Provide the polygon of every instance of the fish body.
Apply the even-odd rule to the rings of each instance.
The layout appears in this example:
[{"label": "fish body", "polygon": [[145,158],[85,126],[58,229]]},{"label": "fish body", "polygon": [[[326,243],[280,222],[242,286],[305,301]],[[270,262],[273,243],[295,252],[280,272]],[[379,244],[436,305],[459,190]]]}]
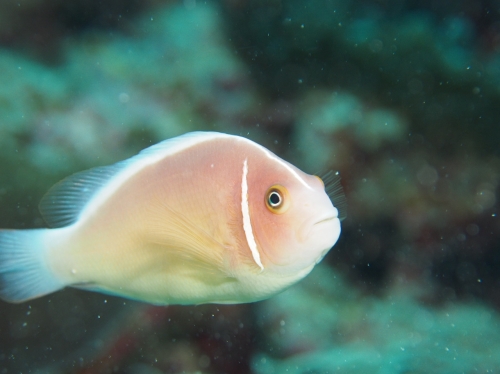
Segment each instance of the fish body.
[{"label": "fish body", "polygon": [[75,174],[56,184],[41,201],[39,208],[52,229],[0,230],[0,297],[10,302],[19,302],[42,296],[67,286],[73,286],[157,304],[241,303],[265,299],[277,293],[306,276],[336,242],[340,233],[339,215],[319,178],[306,174],[261,146],[243,137],[211,132],[195,132],[161,142],[122,162]]}]

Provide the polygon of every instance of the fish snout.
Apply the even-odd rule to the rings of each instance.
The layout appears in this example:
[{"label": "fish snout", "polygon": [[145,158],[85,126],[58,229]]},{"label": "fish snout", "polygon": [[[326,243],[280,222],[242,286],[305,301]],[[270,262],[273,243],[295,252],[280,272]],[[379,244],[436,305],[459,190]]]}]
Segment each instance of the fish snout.
[{"label": "fish snout", "polygon": [[337,226],[339,226],[338,211],[333,205],[328,211],[318,216],[316,216],[305,221],[302,225],[299,231],[299,239],[302,243],[310,240],[312,236],[320,235],[331,230],[337,231]]}]

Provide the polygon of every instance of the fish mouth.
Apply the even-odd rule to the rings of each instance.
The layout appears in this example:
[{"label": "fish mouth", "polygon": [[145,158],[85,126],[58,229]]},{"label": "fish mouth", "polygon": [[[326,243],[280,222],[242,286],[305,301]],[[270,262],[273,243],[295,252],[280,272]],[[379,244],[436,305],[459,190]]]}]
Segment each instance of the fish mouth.
[{"label": "fish mouth", "polygon": [[335,219],[337,219],[337,216],[329,216],[314,223],[314,225],[322,224],[323,223],[334,220]]},{"label": "fish mouth", "polygon": [[314,236],[319,233],[323,236],[324,230],[329,231],[330,226],[335,226],[338,219],[338,214],[336,209],[330,209],[321,215],[315,219],[311,219],[312,217],[304,222],[301,227],[298,233],[299,241],[303,242],[307,240],[312,236]]}]

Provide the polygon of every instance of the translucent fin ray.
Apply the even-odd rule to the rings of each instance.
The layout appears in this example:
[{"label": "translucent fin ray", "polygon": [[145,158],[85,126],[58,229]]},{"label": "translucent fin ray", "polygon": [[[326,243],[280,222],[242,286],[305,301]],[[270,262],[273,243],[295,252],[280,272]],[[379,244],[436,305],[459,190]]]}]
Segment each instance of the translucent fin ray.
[{"label": "translucent fin ray", "polygon": [[7,301],[17,303],[36,298],[57,291],[65,286],[62,282],[55,277],[47,266],[44,258],[45,250],[43,243],[43,235],[48,230],[44,229],[38,230],[0,230],[0,298]]},{"label": "translucent fin ray", "polygon": [[331,170],[321,176],[325,186],[325,190],[335,208],[337,208],[339,214],[339,218],[342,222],[347,216],[347,201],[341,184],[341,180],[340,176],[338,172],[334,172]]},{"label": "translucent fin ray", "polygon": [[214,132],[192,132],[160,142],[143,150],[138,154],[128,159],[109,166],[103,166],[76,173],[64,179],[52,187],[42,199],[39,206],[40,211],[49,226],[55,228],[68,226],[76,222],[85,208],[99,195],[101,202],[106,200],[113,192],[117,188],[135,173],[143,168],[168,156],[184,150],[201,142],[215,138],[230,136],[225,134]]}]

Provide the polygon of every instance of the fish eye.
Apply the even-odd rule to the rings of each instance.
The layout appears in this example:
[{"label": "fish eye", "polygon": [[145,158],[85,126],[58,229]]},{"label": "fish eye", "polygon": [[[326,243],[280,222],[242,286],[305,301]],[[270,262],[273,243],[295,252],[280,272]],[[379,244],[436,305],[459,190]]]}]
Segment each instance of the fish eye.
[{"label": "fish eye", "polygon": [[282,202],[282,198],[278,191],[271,191],[268,197],[268,203],[271,207],[275,208],[280,206]]},{"label": "fish eye", "polygon": [[278,213],[280,214],[287,210],[288,204],[287,191],[285,187],[279,185],[275,185],[270,187],[266,193],[265,198],[266,205],[269,210],[274,213]]}]

